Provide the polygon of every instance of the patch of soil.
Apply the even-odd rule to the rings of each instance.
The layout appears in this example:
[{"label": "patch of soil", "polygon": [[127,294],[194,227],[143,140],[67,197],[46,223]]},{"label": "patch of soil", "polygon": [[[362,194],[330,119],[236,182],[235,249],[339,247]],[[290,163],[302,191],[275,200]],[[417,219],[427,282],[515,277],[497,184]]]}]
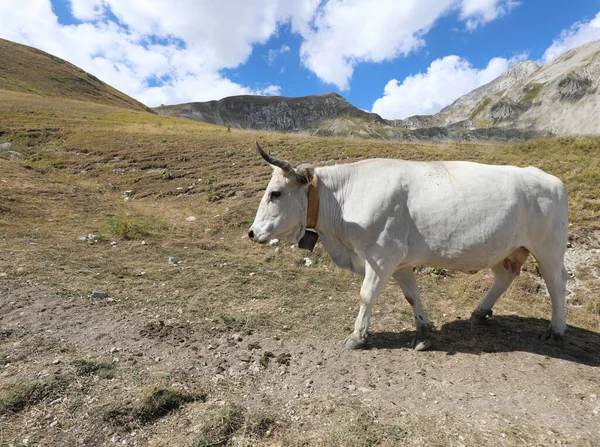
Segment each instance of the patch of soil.
[{"label": "patch of soil", "polygon": [[[22,443],[23,438],[48,445],[73,445],[92,440],[95,445],[108,445],[124,441],[129,445],[192,445],[199,440],[212,409],[229,403],[246,407],[250,411],[269,411],[269,435],[259,443],[284,444],[303,438],[309,444],[350,444],[352,439],[401,439],[407,445],[425,445],[431,442],[456,445],[545,445],[558,442],[592,446],[600,443],[600,374],[600,334],[570,326],[564,344],[553,347],[537,339],[549,323],[545,320],[496,315],[483,327],[472,327],[461,319],[440,326],[432,351],[416,352],[408,347],[415,331],[374,332],[365,351],[346,351],[340,340],[299,339],[257,332],[241,337],[225,332],[216,335],[199,331],[186,322],[140,321],[144,317],[114,303],[90,306],[87,298],[44,289],[11,287],[11,304],[4,306],[0,322],[11,338],[0,342],[0,358],[8,358],[11,365],[1,370],[2,381],[16,381],[20,378],[69,373],[75,379],[69,388],[49,402],[29,405],[20,412],[2,418],[4,439]],[[210,390],[206,401],[196,400],[173,406],[144,422],[138,417],[145,401],[138,397],[157,386],[194,396],[198,388]],[[78,359],[108,360],[117,365],[112,380],[88,375],[76,376],[71,363]]]}]

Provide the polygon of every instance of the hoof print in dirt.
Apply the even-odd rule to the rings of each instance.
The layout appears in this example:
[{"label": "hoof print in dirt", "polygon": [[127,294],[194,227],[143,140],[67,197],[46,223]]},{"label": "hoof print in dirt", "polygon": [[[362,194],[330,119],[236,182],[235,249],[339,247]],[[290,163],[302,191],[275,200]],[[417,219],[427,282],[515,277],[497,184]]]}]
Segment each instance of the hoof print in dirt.
[{"label": "hoof print in dirt", "polygon": [[249,351],[261,349],[261,345],[257,342],[252,342],[248,344],[247,348]]},{"label": "hoof print in dirt", "polygon": [[157,338],[163,341],[168,341],[174,344],[180,344],[189,341],[189,333],[191,332],[190,328],[183,324],[168,324],[161,320],[157,321],[153,321],[146,324],[140,329],[139,334],[142,336],[150,338]]},{"label": "hoof print in dirt", "polygon": [[287,353],[280,353],[275,359],[276,362],[282,365],[289,365],[291,360],[291,354]]},{"label": "hoof print in dirt", "polygon": [[264,367],[268,367],[270,359],[275,357],[275,356],[272,352],[268,351],[265,351],[261,357],[259,361],[259,364]]}]

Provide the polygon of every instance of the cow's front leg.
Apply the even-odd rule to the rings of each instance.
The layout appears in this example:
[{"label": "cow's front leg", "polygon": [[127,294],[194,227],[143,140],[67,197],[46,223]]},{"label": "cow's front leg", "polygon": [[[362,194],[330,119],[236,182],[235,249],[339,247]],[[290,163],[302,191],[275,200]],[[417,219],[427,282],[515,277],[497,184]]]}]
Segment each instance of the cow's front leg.
[{"label": "cow's front leg", "polygon": [[346,349],[359,349],[365,347],[369,327],[372,308],[375,302],[389,279],[391,272],[383,268],[376,267],[377,271],[367,263],[365,266],[365,277],[360,291],[361,301],[360,309],[356,320],[354,330],[347,338],[345,342]]},{"label": "cow's front leg", "polygon": [[411,345],[415,350],[420,351],[428,349],[431,345],[430,335],[434,328],[426,314],[422,306],[418,285],[411,266],[395,272],[393,276],[401,288],[406,299],[413,309],[416,325],[416,334]]}]

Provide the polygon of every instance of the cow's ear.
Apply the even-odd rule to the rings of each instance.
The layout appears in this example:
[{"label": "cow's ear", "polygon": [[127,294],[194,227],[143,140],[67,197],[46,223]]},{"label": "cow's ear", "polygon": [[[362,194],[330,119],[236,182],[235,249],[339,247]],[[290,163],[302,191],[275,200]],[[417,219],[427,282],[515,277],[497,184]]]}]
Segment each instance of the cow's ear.
[{"label": "cow's ear", "polygon": [[315,174],[315,168],[311,165],[307,164],[299,165],[296,171],[296,177],[298,182],[303,185],[311,182]]}]

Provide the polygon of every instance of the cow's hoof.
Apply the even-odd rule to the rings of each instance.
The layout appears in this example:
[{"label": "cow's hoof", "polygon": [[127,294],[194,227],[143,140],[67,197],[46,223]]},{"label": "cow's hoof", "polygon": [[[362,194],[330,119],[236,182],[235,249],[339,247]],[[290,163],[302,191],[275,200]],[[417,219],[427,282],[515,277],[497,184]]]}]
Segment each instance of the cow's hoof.
[{"label": "cow's hoof", "polygon": [[472,312],[469,322],[473,325],[481,325],[486,323],[488,318],[492,317],[493,313],[491,309],[485,310],[487,309],[476,309],[476,310]]},{"label": "cow's hoof", "polygon": [[354,350],[361,349],[365,347],[366,345],[366,340],[364,339],[358,339],[352,334],[345,339],[344,345],[347,349]]},{"label": "cow's hoof", "polygon": [[414,340],[414,345],[413,349],[416,351],[424,351],[429,349],[432,345],[432,344],[431,340],[427,339],[423,340]]},{"label": "cow's hoof", "polygon": [[412,348],[416,351],[423,351],[428,349],[432,346],[431,337],[431,333],[435,332],[435,328],[432,324],[425,326],[421,326],[417,328],[416,334],[411,343]]},{"label": "cow's hoof", "polygon": [[545,332],[542,337],[542,340],[547,343],[552,344],[561,344],[563,340],[563,334],[557,332],[554,328],[550,327],[545,331]]}]

